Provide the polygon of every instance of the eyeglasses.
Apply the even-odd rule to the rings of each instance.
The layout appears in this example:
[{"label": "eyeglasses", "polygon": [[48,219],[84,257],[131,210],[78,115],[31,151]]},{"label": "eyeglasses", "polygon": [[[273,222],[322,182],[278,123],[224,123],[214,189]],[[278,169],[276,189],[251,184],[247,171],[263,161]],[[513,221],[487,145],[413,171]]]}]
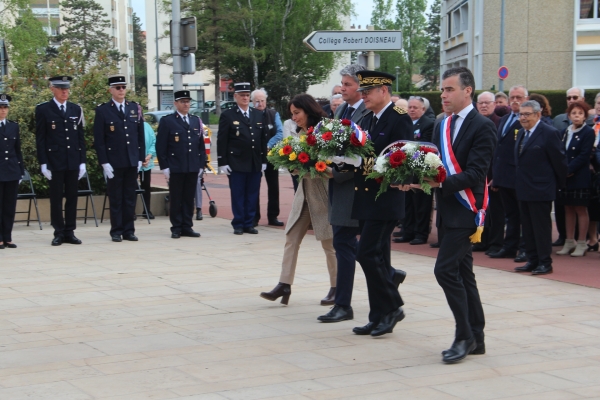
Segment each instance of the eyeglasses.
[{"label": "eyeglasses", "polygon": [[367,89],[365,89],[361,91],[361,94],[367,96],[371,93],[371,91],[375,89],[379,89],[381,87],[379,86],[375,87],[374,87]]},{"label": "eyeglasses", "polygon": [[577,95],[573,96],[566,96],[566,99],[569,100],[578,100],[579,96],[575,96]]},{"label": "eyeglasses", "polygon": [[522,112],[518,114],[521,116],[519,117],[523,117],[528,118],[532,116],[533,115],[538,114],[535,112]]},{"label": "eyeglasses", "polygon": [[482,102],[477,102],[478,105],[489,105],[495,102],[493,101],[480,101]]},{"label": "eyeglasses", "polygon": [[126,86],[125,85],[121,86],[122,85],[117,85],[112,87],[117,90],[126,90]]}]

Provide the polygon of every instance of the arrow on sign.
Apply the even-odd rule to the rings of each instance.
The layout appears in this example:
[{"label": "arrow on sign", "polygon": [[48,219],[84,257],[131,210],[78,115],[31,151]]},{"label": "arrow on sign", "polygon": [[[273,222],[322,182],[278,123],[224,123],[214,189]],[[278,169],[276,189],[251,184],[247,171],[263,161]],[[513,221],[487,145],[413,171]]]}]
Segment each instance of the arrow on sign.
[{"label": "arrow on sign", "polygon": [[402,49],[402,35],[401,31],[391,30],[369,31],[365,30],[352,30],[348,31],[314,31],[303,40],[304,44],[314,51],[320,52],[321,51],[397,51]]}]

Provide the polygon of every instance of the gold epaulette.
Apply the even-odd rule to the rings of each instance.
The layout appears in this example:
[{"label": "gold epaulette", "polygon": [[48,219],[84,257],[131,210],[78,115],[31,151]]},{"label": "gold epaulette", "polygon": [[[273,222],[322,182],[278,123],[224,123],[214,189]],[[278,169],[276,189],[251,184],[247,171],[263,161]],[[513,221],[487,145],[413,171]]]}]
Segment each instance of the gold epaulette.
[{"label": "gold epaulette", "polygon": [[406,111],[405,109],[398,106],[394,106],[393,109],[398,113],[402,115],[402,114],[406,114],[407,113],[407,109]]}]

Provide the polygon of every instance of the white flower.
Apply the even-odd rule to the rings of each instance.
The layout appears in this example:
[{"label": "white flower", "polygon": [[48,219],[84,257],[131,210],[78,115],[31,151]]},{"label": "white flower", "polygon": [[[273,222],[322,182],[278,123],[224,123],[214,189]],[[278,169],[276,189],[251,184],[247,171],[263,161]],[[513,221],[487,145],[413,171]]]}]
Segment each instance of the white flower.
[{"label": "white flower", "polygon": [[386,157],[382,156],[380,157],[378,157],[374,166],[373,169],[377,172],[382,174],[386,172],[388,168],[387,167],[387,161]]},{"label": "white flower", "polygon": [[416,145],[411,143],[407,143],[400,149],[403,150],[407,155],[411,155],[417,150],[417,146]]},{"label": "white flower", "polygon": [[424,160],[425,164],[431,168],[436,168],[442,165],[441,159],[435,154],[433,153],[427,153],[425,156]]},{"label": "white flower", "polygon": [[330,123],[324,125],[324,127],[327,131],[331,131],[333,129],[333,125],[330,121]]}]

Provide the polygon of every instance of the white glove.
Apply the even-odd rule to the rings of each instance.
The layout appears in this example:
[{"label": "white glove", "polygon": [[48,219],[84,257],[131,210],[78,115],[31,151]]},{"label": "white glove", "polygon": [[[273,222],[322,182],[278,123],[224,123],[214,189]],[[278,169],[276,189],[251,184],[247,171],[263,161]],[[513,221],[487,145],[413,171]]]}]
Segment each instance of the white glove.
[{"label": "white glove", "polygon": [[201,177],[203,173],[204,169],[202,168],[199,170],[198,177]]},{"label": "white glove", "polygon": [[267,164],[265,163],[263,163],[261,168],[261,172],[264,172],[266,169],[267,168]]},{"label": "white glove", "polygon": [[222,173],[224,173],[229,176],[232,171],[228,164],[220,167],[220,172]]},{"label": "white glove", "polygon": [[114,178],[114,173],[113,175],[114,170],[110,164],[108,163],[104,163],[106,164],[102,164],[103,170],[104,170],[104,174],[107,179],[111,179]]},{"label": "white glove", "polygon": [[337,164],[343,164],[343,163],[352,165],[356,167],[360,166],[362,162],[362,158],[359,156],[350,157],[340,156],[334,156],[331,161]]},{"label": "white glove", "polygon": [[41,171],[44,176],[49,180],[53,179],[52,178],[52,174],[51,171],[47,169],[47,164],[42,164],[41,167]]},{"label": "white glove", "polygon": [[81,163],[79,167],[79,173],[78,180],[79,180],[83,177],[86,172],[86,167],[85,163]]},{"label": "white glove", "polygon": [[138,165],[137,172],[139,172],[141,168],[143,163],[141,162],[143,161],[138,161]]},{"label": "white glove", "polygon": [[162,170],[163,173],[167,181],[169,181],[170,177],[170,169],[168,168],[166,168]]}]

